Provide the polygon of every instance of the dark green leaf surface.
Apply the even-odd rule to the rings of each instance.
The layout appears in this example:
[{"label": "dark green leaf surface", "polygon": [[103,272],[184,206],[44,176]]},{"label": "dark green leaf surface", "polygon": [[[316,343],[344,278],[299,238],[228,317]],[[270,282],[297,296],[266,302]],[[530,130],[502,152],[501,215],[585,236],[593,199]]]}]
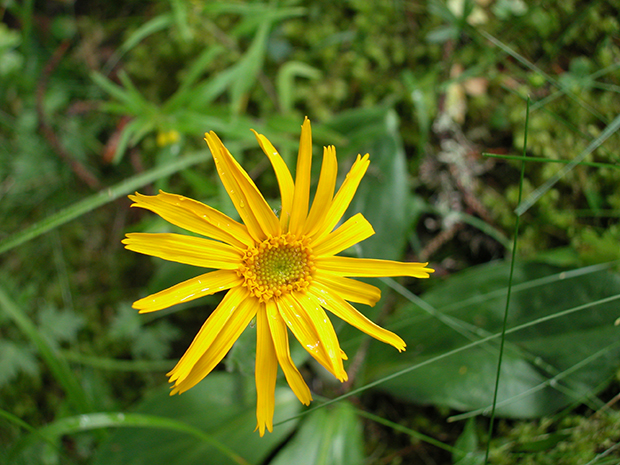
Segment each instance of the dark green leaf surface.
[{"label": "dark green leaf surface", "polygon": [[352,406],[347,402],[341,402],[330,407],[317,410],[306,418],[303,424],[292,440],[277,455],[270,465],[357,465],[363,463],[363,443],[362,426]]},{"label": "dark green leaf surface", "polygon": [[[568,272],[538,263],[516,264],[515,280],[509,312],[508,329],[544,318],[545,320],[509,334],[503,360],[498,396],[498,414],[505,417],[530,418],[549,414],[575,401],[581,402],[614,374],[620,353],[618,338],[620,330],[614,323],[620,311],[616,300],[593,306],[584,305],[620,294],[620,276],[601,267]],[[395,314],[389,327],[397,332],[408,344],[406,353],[396,354],[387,347],[377,344],[370,352],[368,375],[374,380],[425,361],[499,331],[505,305],[508,263],[491,263],[459,274],[425,294],[422,298],[442,315],[443,322],[422,312],[419,307],[409,304]],[[420,367],[381,384],[380,388],[400,397],[420,403],[442,405],[464,411],[480,409],[483,414],[491,406],[498,353],[498,339],[490,341]],[[556,318],[552,315],[575,308],[573,313]]]},{"label": "dark green leaf surface", "polygon": [[[152,415],[173,419],[205,432],[252,464],[260,463],[295,427],[296,421],[286,422],[261,438],[254,430],[256,422],[254,380],[237,374],[217,372],[211,374],[195,387],[180,395],[170,396],[168,388],[159,389],[136,408],[136,413]],[[212,465],[233,463],[230,458],[210,444],[191,435],[163,429],[137,428],[122,429],[115,432],[99,449],[94,465],[122,464],[129,465],[150,465],[167,464],[199,465],[207,464]],[[274,423],[297,414],[301,405],[288,387],[276,388],[276,410]]]}]

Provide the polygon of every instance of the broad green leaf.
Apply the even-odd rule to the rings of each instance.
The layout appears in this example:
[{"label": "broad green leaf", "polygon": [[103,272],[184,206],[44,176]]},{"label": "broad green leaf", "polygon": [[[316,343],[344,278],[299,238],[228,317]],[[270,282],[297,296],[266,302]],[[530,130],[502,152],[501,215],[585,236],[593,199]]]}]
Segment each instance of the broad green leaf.
[{"label": "broad green leaf", "polygon": [[[251,464],[261,463],[279,443],[285,439],[296,425],[296,421],[286,422],[261,438],[255,430],[256,422],[254,382],[236,373],[216,372],[209,375],[195,387],[180,395],[170,396],[168,387],[157,390],[135,408],[135,413],[174,420],[204,433]],[[101,445],[92,465],[106,465],[114,463],[132,465],[206,464],[213,465],[234,463],[228,456],[208,442],[202,441],[191,435],[163,429],[132,428],[117,431]],[[288,387],[277,387],[276,392],[275,422],[294,416],[302,406]]]},{"label": "broad green leaf", "polygon": [[[212,436],[189,424],[178,420],[154,415],[116,412],[101,412],[62,418],[55,421],[21,439],[10,453],[11,463],[29,463],[37,457],[37,452],[32,446],[44,441],[56,446],[62,436],[81,432],[106,428],[122,428],[139,427],[151,429],[163,429],[192,437],[202,443],[209,444],[229,459],[231,463],[236,463],[240,465],[247,465],[248,462]],[[131,460],[123,463],[143,463]]]},{"label": "broad green leaf", "polygon": [[[617,298],[620,294],[620,277],[604,267],[593,267],[567,272],[539,263],[516,264],[508,322],[508,333],[498,392],[498,414],[505,417],[530,418],[550,414],[572,402],[582,402],[608,380],[617,368],[620,351],[620,330],[614,323],[618,316]],[[407,304],[392,317],[390,328],[399,334],[408,345],[406,353],[398,354],[378,344],[369,352],[368,373],[370,379],[376,380],[401,370],[406,372],[381,384],[380,388],[400,397],[419,403],[443,405],[460,410],[472,410],[478,413],[487,413],[492,401],[498,353],[497,337],[464,350],[456,350],[490,335],[499,333],[505,304],[509,265],[503,262],[483,265],[453,276],[424,295],[421,303],[427,310],[426,315],[417,304]],[[456,352],[447,357],[440,356],[451,351]],[[521,330],[510,330],[523,324]],[[419,363],[420,369],[411,368]]]},{"label": "broad green leaf", "polygon": [[353,408],[349,402],[341,402],[332,406],[317,410],[307,417],[294,437],[278,454],[270,463],[270,465],[356,465],[364,463],[364,457],[362,425]]},{"label": "broad green leaf", "polygon": [[227,355],[224,361],[227,371],[239,373],[247,378],[248,382],[253,382],[255,366],[256,350],[256,325],[253,321],[244,331],[235,343],[230,351]]},{"label": "broad green leaf", "polygon": [[[361,211],[375,229],[376,234],[360,244],[363,256],[367,257],[389,259],[401,259],[406,239],[406,233],[413,220],[408,214],[409,191],[407,181],[407,173],[405,155],[402,141],[398,133],[399,125],[398,117],[392,109],[372,108],[346,112],[329,122],[328,126],[337,130],[349,140],[347,156],[370,153],[370,166],[360,185],[347,214],[349,216]],[[342,160],[342,152],[338,160]]]}]

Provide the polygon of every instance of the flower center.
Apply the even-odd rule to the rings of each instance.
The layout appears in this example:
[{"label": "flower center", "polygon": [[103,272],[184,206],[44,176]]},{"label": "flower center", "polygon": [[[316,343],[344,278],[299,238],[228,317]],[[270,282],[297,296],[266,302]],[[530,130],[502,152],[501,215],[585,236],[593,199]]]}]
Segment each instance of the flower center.
[{"label": "flower center", "polygon": [[270,238],[253,247],[247,249],[238,272],[240,276],[244,278],[244,284],[253,295],[263,302],[286,293],[303,290],[307,288],[312,279],[312,274],[315,269],[313,256],[305,238],[297,239],[295,235],[288,233],[281,236]]}]

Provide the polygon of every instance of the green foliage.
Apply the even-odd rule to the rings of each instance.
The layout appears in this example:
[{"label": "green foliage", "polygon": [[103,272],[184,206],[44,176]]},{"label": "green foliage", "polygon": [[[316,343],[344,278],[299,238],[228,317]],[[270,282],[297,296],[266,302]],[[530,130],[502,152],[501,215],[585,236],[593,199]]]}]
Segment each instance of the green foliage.
[{"label": "green foliage", "polygon": [[16,378],[18,374],[23,373],[33,377],[39,373],[39,367],[31,349],[19,344],[9,341],[0,341],[0,371],[3,375],[0,385],[8,384]]},{"label": "green foliage", "polygon": [[[204,463],[205,457],[209,458],[209,464],[260,463],[295,427],[294,420],[276,428],[273,433],[261,438],[254,431],[256,422],[255,411],[255,391],[252,382],[232,373],[213,373],[193,389],[181,395],[170,397],[168,387],[163,387],[150,394],[137,406],[135,413],[175,420],[209,435],[213,441],[200,440],[180,431],[171,431],[164,429],[151,430],[148,424],[144,424],[147,428],[119,430],[102,444],[93,463],[99,465],[112,463],[153,464],[164,464],[174,462],[190,465]],[[300,404],[288,388],[278,388],[276,392],[276,421],[289,418],[299,410]],[[231,460],[230,450],[244,458],[244,462]],[[226,448],[215,447],[218,443]]]},{"label": "green foliage", "polygon": [[310,415],[300,428],[293,438],[277,455],[271,463],[275,465],[283,465],[294,463],[301,465],[353,465],[363,463],[363,447],[362,426],[355,413],[355,409],[347,401],[334,406],[319,410]]},{"label": "green foliage", "polygon": [[[508,330],[497,399],[497,414],[508,418],[535,418],[550,414],[572,403],[587,402],[594,408],[600,408],[589,397],[603,387],[614,375],[620,350],[617,338],[618,330],[614,325],[617,312],[617,299],[620,294],[620,277],[604,268],[579,270],[570,273],[539,263],[516,264],[508,322]],[[368,377],[372,380],[400,371],[402,375],[381,384],[381,389],[414,402],[444,405],[473,414],[488,414],[492,403],[499,334],[505,305],[509,266],[504,263],[492,263],[474,268],[458,274],[424,294],[421,299],[399,309],[391,318],[391,328],[403,337],[413,349],[398,357],[393,357],[389,347],[376,344],[369,357]]]},{"label": "green foliage", "polygon": [[467,422],[463,431],[463,432],[456,441],[455,446],[460,452],[453,454],[453,461],[454,465],[476,465],[483,464],[485,460],[485,457],[479,447],[479,441],[478,434],[476,430],[476,422],[474,418],[470,418]]},{"label": "green foliage", "polygon": [[165,321],[159,321],[147,326],[144,320],[129,304],[125,304],[120,307],[118,312],[115,317],[111,322],[109,330],[109,335],[112,341],[117,344],[120,343],[128,344],[133,358],[140,359],[160,360],[166,358],[170,353],[170,344],[179,337],[180,331],[176,328]]},{"label": "green foliage", "polygon": [[[613,2],[573,0],[554,2],[435,0],[420,2],[353,0],[275,1],[49,2],[5,2],[0,33],[0,233],[0,401],[0,463],[205,463],[349,463],[484,463],[483,449],[491,441],[490,464],[618,463],[618,406],[602,407],[616,388],[619,281],[614,262],[620,259],[618,123],[620,82],[619,19]],[[377,233],[347,254],[401,260],[429,259],[438,273],[428,281],[380,282],[384,297],[374,309],[358,307],[372,319],[388,323],[409,345],[402,355],[336,322],[348,360],[352,386],[332,385],[296,342],[291,353],[318,398],[331,396],[336,401],[306,415],[280,378],[274,432],[261,439],[255,432],[253,380],[255,339],[252,326],[244,332],[223,368],[182,396],[168,397],[165,376],[219,300],[219,295],[143,316],[130,308],[131,300],[175,284],[189,269],[124,253],[119,242],[125,231],[162,231],[156,216],[128,208],[127,193],[163,189],[194,197],[235,216],[201,139],[204,131],[215,130],[277,209],[278,184],[249,128],[268,136],[292,168],[304,114],[312,118],[315,147],[312,179],[317,179],[321,145],[335,144],[340,162],[339,182],[357,154],[371,153],[371,166],[348,213],[364,212]],[[498,414],[529,421],[503,420],[489,440],[482,432],[488,421],[480,415],[464,424],[446,422],[488,413],[492,397],[508,274],[505,261],[453,273],[507,255],[517,207],[523,210],[516,253],[524,261],[517,265],[498,395]],[[545,191],[529,208],[517,205],[519,160],[502,160],[503,154],[523,154],[525,96],[532,98],[526,154],[538,161],[525,163],[524,198]],[[482,150],[496,151],[496,158],[482,158]],[[583,164],[568,164],[582,154]]]},{"label": "green foliage", "polygon": [[620,458],[620,452],[617,447],[620,440],[619,416],[617,411],[603,411],[592,416],[570,415],[557,421],[547,419],[525,423],[520,422],[511,427],[503,426],[505,436],[494,441],[492,446],[491,463],[499,465],[521,464],[526,465],[578,465],[586,463],[594,463],[604,465],[616,464]]},{"label": "green foliage", "polygon": [[40,333],[45,337],[51,346],[56,347],[62,343],[66,343],[71,344],[76,342],[78,333],[85,325],[84,317],[71,310],[59,310],[50,306],[40,310],[38,314],[38,325]]}]

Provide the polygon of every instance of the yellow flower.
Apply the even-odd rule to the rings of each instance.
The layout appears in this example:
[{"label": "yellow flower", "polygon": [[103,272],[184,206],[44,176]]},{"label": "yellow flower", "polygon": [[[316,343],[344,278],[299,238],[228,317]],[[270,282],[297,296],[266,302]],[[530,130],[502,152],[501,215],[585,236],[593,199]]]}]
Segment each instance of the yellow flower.
[{"label": "yellow flower", "polygon": [[215,270],[211,271],[135,302],[133,306],[142,313],[155,311],[221,291],[229,290],[202,327],[187,351],[168,375],[173,387],[171,394],[186,392],[211,372],[226,354],[250,322],[255,318],[257,335],[255,378],[257,394],[257,427],[261,436],[273,427],[274,395],[278,364],[292,390],[303,404],[308,405],[312,399],[309,388],[292,361],[289,349],[289,331],[316,360],[342,382],[348,379],[342,362],[346,359],[326,310],[373,337],[402,351],[406,344],[397,335],[376,325],[353,307],[349,302],[373,306],[380,299],[380,289],[351,277],[409,276],[426,279],[433,270],[426,267],[427,263],[411,263],[335,256],[340,252],[374,234],[372,227],[361,214],[356,214],[335,229],[350,203],[369,164],[369,156],[358,157],[336,194],[337,161],[334,146],[325,147],[319,181],[311,208],[309,204],[312,149],[310,121],[306,118],[302,127],[295,182],[280,155],[264,136],[255,132],[258,142],[273,166],[280,188],[282,204],[280,215],[276,216],[252,180],[213,132],[204,135],[213,156],[218,173],[244,224],[200,202],[182,196],[160,192],[157,196],[134,195],[132,206],[148,209],[174,225],[208,238],[174,234],[129,233],[123,242],[129,250],[177,262]]}]

